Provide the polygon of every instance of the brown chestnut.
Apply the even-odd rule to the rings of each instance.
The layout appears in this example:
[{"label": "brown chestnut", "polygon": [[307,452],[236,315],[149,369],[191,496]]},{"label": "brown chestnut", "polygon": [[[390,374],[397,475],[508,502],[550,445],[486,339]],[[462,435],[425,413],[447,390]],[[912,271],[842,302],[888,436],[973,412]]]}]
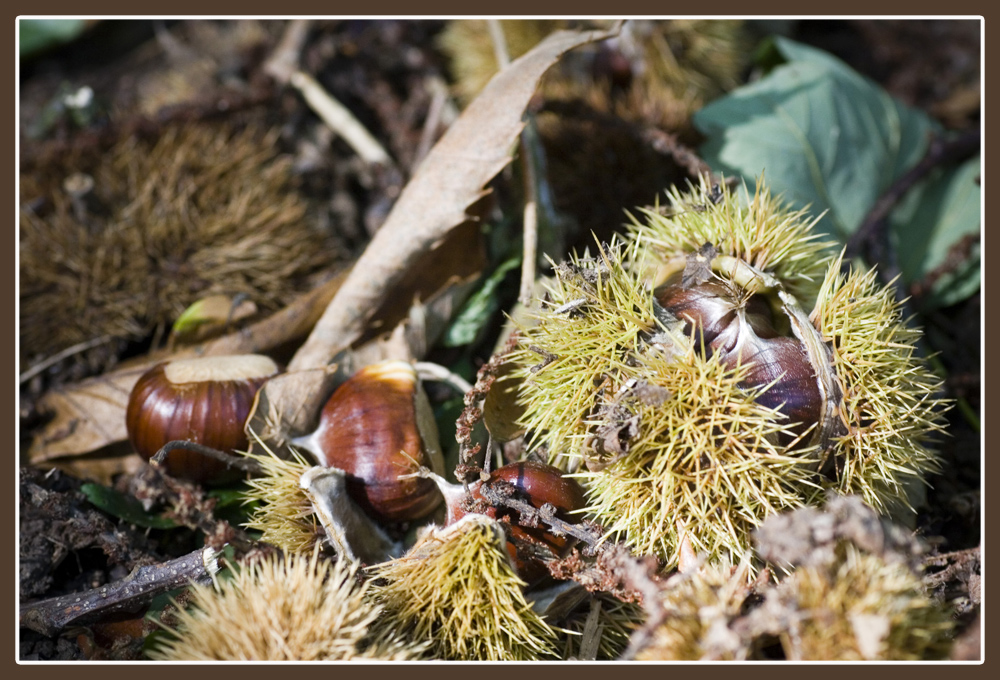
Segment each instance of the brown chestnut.
[{"label": "brown chestnut", "polygon": [[405,361],[383,361],[363,368],[336,389],[323,408],[319,426],[315,432],[293,442],[313,453],[321,465],[339,468],[347,474],[347,494],[367,513],[376,518],[392,522],[415,520],[427,515],[440,505],[442,498],[434,482],[427,478],[406,477],[423,466],[443,475],[444,464],[435,423],[429,402],[412,365]]},{"label": "brown chestnut", "polygon": [[[184,359],[158,364],[141,376],[131,391],[126,414],[126,427],[131,444],[141,456],[148,461],[167,441],[186,440],[224,451],[244,450],[249,446],[244,427],[251,410],[256,393],[263,383],[279,371],[274,361],[264,355],[235,355]],[[199,482],[220,481],[238,475],[223,463],[189,450],[177,449],[170,452],[166,464],[169,474]]]},{"label": "brown chestnut", "polygon": [[776,330],[774,316],[767,301],[760,295],[738,290],[735,285],[720,281],[708,281],[684,288],[675,278],[656,288],[654,295],[661,305],[685,323],[685,334],[695,332],[695,343],[703,344],[706,356],[718,354],[722,362],[731,368],[740,365],[749,367],[741,386],[750,390],[770,386],[756,397],[756,401],[767,408],[776,409],[789,418],[789,433],[779,436],[787,444],[819,420],[823,402],[817,377],[802,342],[796,338],[783,336]]},{"label": "brown chestnut", "polygon": [[450,485],[443,490],[447,501],[446,524],[452,524],[477,506],[482,507],[482,513],[494,519],[507,518],[508,543],[507,550],[520,576],[531,585],[547,575],[548,571],[542,562],[519,555],[516,543],[542,546],[558,557],[572,544],[569,536],[557,536],[543,523],[536,527],[521,526],[519,512],[498,502],[490,503],[487,498],[487,489],[492,485],[498,493],[488,495],[492,498],[507,497],[524,501],[538,509],[548,502],[556,508],[555,516],[568,523],[576,524],[583,520],[581,515],[572,513],[585,507],[586,501],[583,488],[574,479],[564,476],[561,470],[553,466],[533,461],[523,461],[505,465],[491,472],[486,480],[479,480],[469,485],[470,503],[461,485]]}]

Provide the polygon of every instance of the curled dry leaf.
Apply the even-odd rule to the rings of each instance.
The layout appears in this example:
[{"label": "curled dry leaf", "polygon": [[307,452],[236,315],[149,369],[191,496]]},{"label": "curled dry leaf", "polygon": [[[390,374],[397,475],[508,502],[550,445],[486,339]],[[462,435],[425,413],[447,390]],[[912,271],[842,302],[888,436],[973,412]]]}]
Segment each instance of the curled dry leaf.
[{"label": "curled dry leaf", "polygon": [[304,433],[313,422],[332,385],[332,374],[324,370],[310,370],[324,367],[365,333],[380,305],[428,250],[443,240],[455,227],[467,221],[467,210],[488,192],[484,186],[510,162],[514,145],[523,127],[522,115],[542,75],[563,53],[581,45],[613,36],[615,31],[561,32],[552,35],[497,74],[432,149],[401,194],[388,217],[310,335],[289,364],[289,375],[271,381],[263,391],[260,408],[266,406],[271,414],[280,414],[282,420],[264,438],[282,440],[290,433]]}]

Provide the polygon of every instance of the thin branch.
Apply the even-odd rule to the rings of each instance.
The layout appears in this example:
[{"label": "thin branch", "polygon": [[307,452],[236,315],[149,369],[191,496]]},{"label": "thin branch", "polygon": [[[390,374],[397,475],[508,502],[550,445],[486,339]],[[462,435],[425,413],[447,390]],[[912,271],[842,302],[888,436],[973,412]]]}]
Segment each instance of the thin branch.
[{"label": "thin branch", "polygon": [[188,585],[192,582],[207,583],[219,570],[217,559],[219,552],[209,546],[179,558],[161,564],[136,567],[126,578],[98,588],[44,600],[23,606],[20,611],[20,625],[50,637],[70,626],[81,625],[99,620],[109,615],[121,612],[137,612],[149,605],[156,596]]},{"label": "thin branch", "polygon": [[411,169],[411,174],[414,172],[431,148],[436,139],[436,133],[444,121],[444,116],[449,95],[447,85],[438,78],[427,78],[425,87],[433,93],[418,145],[414,153],[414,158]]},{"label": "thin branch", "polygon": [[487,503],[495,507],[506,507],[516,511],[520,514],[519,523],[525,526],[537,526],[538,521],[544,523],[557,535],[568,535],[592,547],[596,547],[600,541],[600,533],[590,526],[581,524],[572,524],[556,517],[556,507],[550,503],[545,503],[538,509],[526,501],[512,497],[487,482],[481,486],[480,492]]},{"label": "thin branch", "polygon": [[106,335],[84,342],[76,344],[40,362],[19,376],[19,384],[23,384],[48,368],[64,359],[74,355],[105,343],[113,339],[111,335]]},{"label": "thin branch", "polygon": [[651,125],[642,129],[640,133],[643,140],[647,142],[653,149],[659,153],[670,156],[693,177],[706,176],[715,179],[712,174],[710,166],[691,149],[679,141],[678,137]]},{"label": "thin branch", "polygon": [[299,69],[290,76],[290,84],[300,91],[307,103],[329,128],[341,137],[350,145],[361,158],[369,164],[391,166],[392,161],[388,153],[375,138],[347,108],[333,97],[314,79]]},{"label": "thin branch", "polygon": [[497,62],[498,70],[505,68],[510,62],[510,58],[502,26],[499,20],[490,18],[487,22],[490,35],[494,50],[494,54]]},{"label": "thin branch", "polygon": [[919,298],[931,292],[937,281],[944,277],[954,273],[960,269],[962,265],[970,259],[974,247],[981,243],[981,235],[977,233],[967,235],[955,243],[950,247],[942,264],[930,271],[920,280],[913,282],[910,286],[910,293],[914,298]]},{"label": "thin branch", "polygon": [[463,394],[474,390],[473,386],[461,376],[452,372],[443,366],[432,362],[415,362],[414,368],[421,379],[442,382],[448,384]]},{"label": "thin branch", "polygon": [[311,21],[302,19],[289,21],[278,44],[263,65],[263,70],[283,85],[287,84],[296,70],[299,62],[301,53],[307,39]]},{"label": "thin branch", "polygon": [[165,443],[151,458],[150,463],[161,467],[171,451],[179,449],[189,450],[224,463],[230,467],[234,467],[252,473],[259,474],[263,472],[262,466],[253,459],[233,455],[195,442],[180,440],[176,440]]},{"label": "thin branch", "polygon": [[870,265],[878,265],[880,279],[887,284],[893,282],[897,289],[897,297],[902,301],[906,296],[895,251],[891,246],[889,236],[889,218],[892,211],[909,191],[935,168],[964,161],[981,150],[981,137],[979,129],[962,134],[953,140],[944,140],[939,135],[932,138],[924,158],[891,185],[876,202],[862,223],[847,243],[845,262],[856,256],[863,256]]},{"label": "thin branch", "polygon": [[[537,177],[534,158],[525,136],[522,132],[519,144],[524,174],[525,203],[523,213],[523,243],[522,268],[518,299],[523,304],[529,304],[534,284],[537,253],[538,228],[537,209],[538,202]],[[502,26],[498,19],[489,19],[488,25],[499,70],[508,67],[510,58]]]}]

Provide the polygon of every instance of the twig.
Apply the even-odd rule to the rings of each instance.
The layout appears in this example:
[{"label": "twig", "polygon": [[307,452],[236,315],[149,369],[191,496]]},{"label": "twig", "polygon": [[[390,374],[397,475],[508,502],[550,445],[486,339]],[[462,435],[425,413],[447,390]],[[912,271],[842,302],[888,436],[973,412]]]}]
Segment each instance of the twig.
[{"label": "twig", "polygon": [[958,270],[962,264],[969,260],[974,246],[981,242],[981,234],[968,234],[950,247],[942,264],[927,273],[921,280],[913,282],[910,286],[910,294],[917,299],[931,292],[938,280]]},{"label": "twig", "polygon": [[510,62],[510,58],[502,26],[499,20],[495,19],[488,19],[487,23],[493,46],[498,69],[501,70],[507,66]]},{"label": "twig", "polygon": [[676,135],[667,132],[652,126],[643,128],[640,133],[643,140],[659,153],[670,156],[693,177],[707,176],[714,179],[708,164],[691,149],[679,141]]},{"label": "twig", "polygon": [[428,78],[425,85],[432,93],[432,97],[419,142],[415,151],[411,171],[411,175],[429,151],[435,140],[437,130],[441,127],[448,98],[447,86],[438,78]]},{"label": "twig", "polygon": [[536,200],[535,193],[533,163],[526,157],[525,168],[525,180],[528,197],[525,203],[523,218],[523,241],[522,272],[518,300],[523,304],[528,305],[531,301],[535,278],[535,265],[537,254],[537,241],[538,237]]},{"label": "twig", "polygon": [[890,186],[876,202],[860,226],[850,238],[846,246],[845,263],[857,256],[863,256],[870,265],[879,265],[878,275],[885,284],[894,283],[897,289],[897,298],[903,300],[906,296],[895,251],[891,248],[889,236],[889,216],[901,199],[922,179],[937,167],[963,161],[981,149],[981,136],[979,130],[974,130],[948,141],[936,136],[931,139],[928,150],[923,159]]},{"label": "twig", "polygon": [[118,612],[137,612],[160,594],[188,585],[192,582],[207,583],[219,570],[217,559],[219,552],[209,546],[179,558],[160,564],[137,567],[125,578],[102,587],[49,599],[24,606],[20,611],[20,625],[50,637],[70,626],[86,624]]},{"label": "twig", "polygon": [[604,625],[599,623],[602,605],[600,599],[592,596],[590,604],[590,609],[584,625],[578,656],[580,660],[592,661],[596,660],[604,627]]},{"label": "twig", "polygon": [[298,69],[290,77],[289,83],[300,91],[307,103],[320,118],[337,134],[354,149],[363,160],[370,164],[392,166],[391,157],[381,145],[350,111],[334,98],[312,77]]},{"label": "twig", "polygon": [[[536,181],[537,175],[533,155],[523,132],[519,144],[524,170],[525,202],[523,213],[523,243],[522,268],[518,299],[523,304],[529,304],[534,285],[537,251],[538,229],[537,209],[538,201]],[[498,68],[501,70],[511,63],[502,26],[498,19],[489,19],[488,24]]]},{"label": "twig", "polygon": [[233,455],[195,442],[180,440],[175,440],[166,443],[151,457],[150,463],[160,466],[165,462],[170,452],[179,449],[189,450],[224,463],[230,467],[234,467],[252,473],[260,474],[263,470],[259,463],[252,459]]},{"label": "twig", "polygon": [[495,507],[506,507],[519,512],[519,523],[528,526],[537,525],[538,522],[544,522],[556,535],[568,535],[592,547],[597,546],[600,540],[600,534],[591,527],[586,525],[575,525],[556,517],[556,507],[550,503],[545,503],[538,509],[526,501],[509,496],[498,486],[494,486],[487,482],[482,485],[480,492],[486,502]]},{"label": "twig", "polygon": [[415,362],[414,368],[421,379],[443,382],[450,385],[463,394],[474,390],[473,386],[461,376],[452,372],[443,366],[430,362]]},{"label": "twig", "polygon": [[308,33],[311,24],[310,20],[299,19],[289,21],[278,44],[263,66],[263,70],[277,81],[283,85],[287,84],[296,70]]},{"label": "twig", "polygon": [[37,375],[49,367],[70,356],[87,350],[105,343],[113,339],[111,335],[106,335],[84,342],[76,344],[40,362],[19,376],[19,384],[23,384]]}]

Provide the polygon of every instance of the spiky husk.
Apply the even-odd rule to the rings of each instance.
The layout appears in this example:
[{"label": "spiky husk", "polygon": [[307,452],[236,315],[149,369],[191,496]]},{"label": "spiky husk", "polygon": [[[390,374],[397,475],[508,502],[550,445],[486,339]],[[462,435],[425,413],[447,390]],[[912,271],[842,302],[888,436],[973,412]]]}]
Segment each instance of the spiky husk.
[{"label": "spiky husk", "polygon": [[373,600],[385,608],[379,620],[376,640],[400,630],[407,631],[408,640],[428,644],[426,658],[453,660],[533,660],[556,657],[556,632],[533,611],[522,593],[524,582],[517,576],[506,552],[506,539],[500,526],[488,517],[470,514],[445,529],[431,528],[405,556],[375,567],[373,574],[377,582],[372,591]]},{"label": "spiky husk", "polygon": [[673,259],[697,252],[706,243],[714,244],[719,253],[741,259],[759,270],[774,275],[806,310],[815,302],[819,287],[834,256],[831,245],[811,230],[815,222],[805,210],[793,211],[770,193],[762,178],[749,205],[742,205],[740,199],[724,184],[717,185],[719,193],[713,193],[713,185],[703,176],[700,183],[684,193],[675,186],[668,191],[669,207],[640,210],[644,223],[632,216],[629,235],[644,260],[641,264],[652,269]]},{"label": "spiky husk", "polygon": [[779,588],[781,599],[799,613],[795,629],[783,632],[779,636],[787,658],[809,660],[913,660],[942,658],[947,654],[954,622],[947,608],[924,595],[920,579],[902,561],[886,561],[879,557],[863,553],[850,544],[843,547],[843,559],[828,567],[805,566],[798,569]]},{"label": "spiky husk", "polygon": [[[576,468],[582,455],[586,433],[579,428],[596,407],[595,398],[602,387],[594,383],[597,376],[608,376],[612,393],[636,371],[629,363],[649,347],[642,335],[655,332],[658,326],[653,313],[651,293],[623,268],[621,257],[602,248],[593,261],[585,255],[559,267],[540,310],[530,313],[538,324],[521,330],[521,341],[511,358],[522,367],[516,374],[524,381],[523,401],[527,409],[521,421],[533,429],[537,441],[543,441],[549,450],[549,462],[565,469]],[[583,302],[581,318],[573,313],[556,313],[560,307],[574,301]],[[556,358],[548,363],[532,347],[540,348]]]},{"label": "spiky husk", "polygon": [[742,605],[748,592],[745,571],[733,568],[724,562],[703,566],[693,573],[675,575],[662,591],[662,608],[665,618],[635,655],[636,660],[745,660],[748,651],[740,639],[728,631],[729,624],[740,616]]},{"label": "spiky husk", "polygon": [[832,348],[836,370],[844,388],[843,415],[851,430],[838,440],[833,452],[836,477],[834,488],[842,494],[857,494],[878,511],[898,516],[913,509],[912,496],[925,477],[939,470],[939,463],[929,444],[934,435],[943,431],[946,401],[936,398],[942,383],[914,352],[921,332],[906,326],[892,288],[878,284],[875,271],[852,271],[846,276],[840,273],[839,259],[829,269],[811,319]]},{"label": "spiky husk", "polygon": [[366,598],[367,584],[359,584],[356,577],[358,565],[343,561],[331,562],[314,551],[311,555],[270,556],[241,570],[230,580],[216,579],[212,585],[191,586],[191,608],[178,611],[176,628],[167,628],[170,634],[149,656],[161,660],[341,660],[374,658],[402,660],[414,658],[417,648],[404,646],[394,639],[371,645],[365,639],[380,610]]},{"label": "spiky husk", "polygon": [[289,459],[278,458],[263,442],[257,440],[264,452],[245,454],[262,465],[263,473],[247,482],[249,489],[245,494],[245,503],[260,502],[245,526],[262,532],[261,540],[290,553],[308,553],[322,542],[323,531],[318,522],[311,502],[300,484],[300,478],[312,465],[295,451]]},{"label": "spiky husk", "polygon": [[[547,301],[537,313],[538,325],[521,329],[520,345],[512,357],[519,363],[525,414],[521,420],[533,433],[533,446],[546,445],[550,461],[566,469],[578,469],[581,459],[598,460],[593,439],[610,417],[636,421],[625,451],[602,461],[608,467],[578,474],[588,490],[588,513],[641,554],[655,554],[673,565],[678,558],[683,534],[694,549],[713,557],[741,555],[749,546],[750,532],[771,512],[803,506],[819,491],[812,478],[817,456],[814,448],[788,452],[774,443],[785,427],[781,415],[754,402],[755,392],[739,388],[745,368],[728,369],[715,357],[705,359],[687,336],[661,328],[654,315],[651,294],[638,276],[624,268],[619,248],[602,248],[596,260],[581,258],[559,268]],[[631,381],[662,398],[629,397],[626,392]],[[557,311],[572,301],[580,301],[570,312]],[[539,348],[552,355],[546,359],[532,348]]]},{"label": "spiky husk", "polygon": [[750,534],[769,514],[809,504],[821,491],[814,481],[815,449],[789,452],[772,443],[777,434],[784,431],[780,415],[755,403],[753,393],[739,388],[743,371],[726,369],[715,357],[706,360],[692,348],[673,360],[650,356],[639,378],[648,384],[668,390],[671,395],[661,404],[636,401],[631,407],[639,419],[639,434],[631,440],[629,452],[604,470],[582,473],[590,501],[586,511],[598,519],[609,533],[619,533],[638,554],[654,554],[675,565],[685,536],[693,549],[714,559],[724,555],[736,559],[750,546]]},{"label": "spiky husk", "polygon": [[[22,173],[21,204],[40,204],[40,210],[26,208],[20,212],[20,283],[22,358],[25,363],[107,335],[107,343],[78,355],[77,361],[90,363],[89,370],[104,370],[126,343],[141,341],[156,331],[167,331],[174,319],[196,300],[212,294],[245,295],[264,311],[277,309],[311,284],[307,277],[334,262],[338,253],[328,237],[309,224],[306,200],[295,192],[291,160],[277,154],[278,132],[251,126],[237,132],[230,126],[191,124],[167,128],[153,142],[136,136],[120,139],[100,155],[48,159]],[[79,211],[60,184],[70,171],[88,173],[94,180],[93,196],[100,207]]]}]

